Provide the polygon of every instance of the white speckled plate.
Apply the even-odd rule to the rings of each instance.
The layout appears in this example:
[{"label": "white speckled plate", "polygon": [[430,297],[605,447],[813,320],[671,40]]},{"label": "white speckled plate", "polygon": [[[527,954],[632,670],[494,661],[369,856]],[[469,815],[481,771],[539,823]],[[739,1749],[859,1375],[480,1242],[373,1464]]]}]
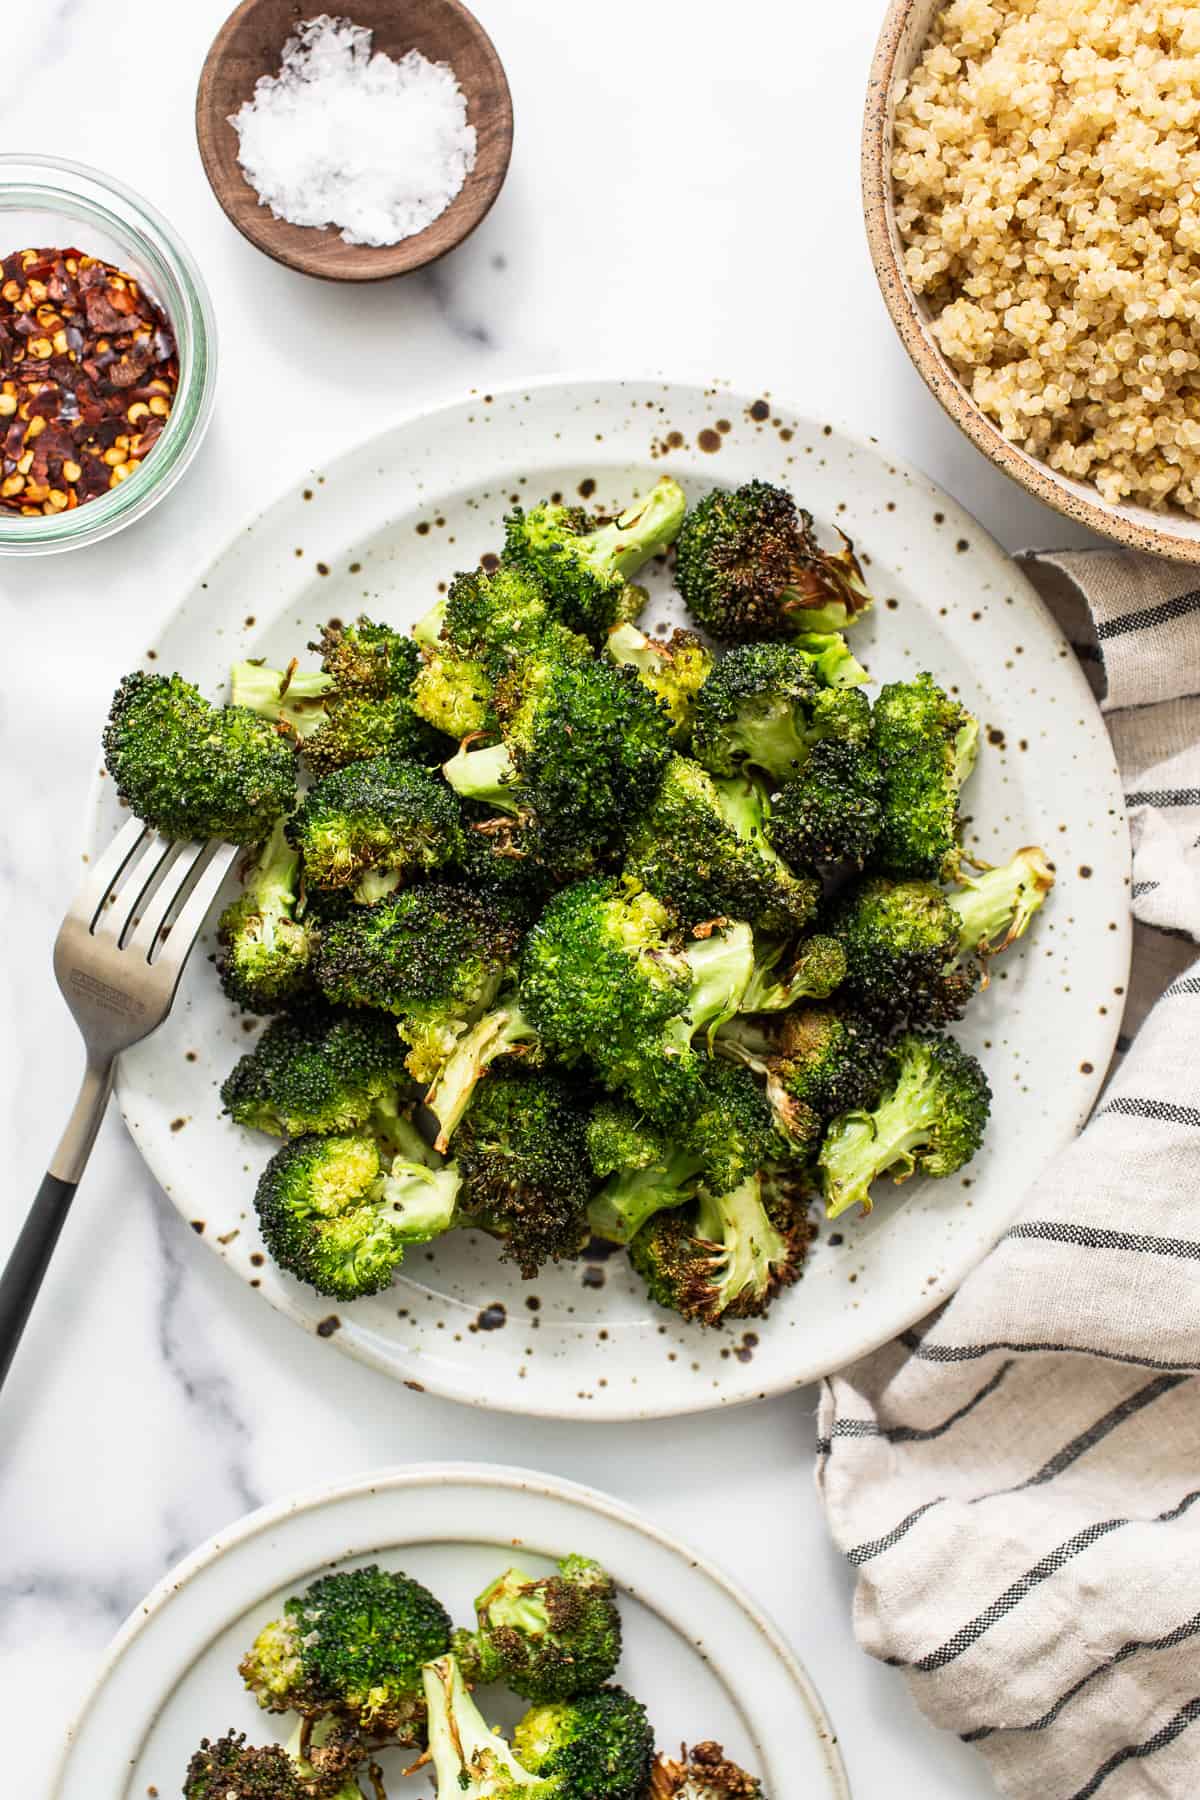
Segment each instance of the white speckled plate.
[{"label": "white speckled plate", "polygon": [[[228,1265],[297,1321],[412,1386],[496,1409],[602,1419],[674,1414],[741,1402],[809,1381],[877,1346],[941,1302],[1002,1233],[1028,1183],[1087,1116],[1112,1051],[1128,966],[1128,845],[1122,797],[1108,739],[1077,662],[1017,567],[970,517],[930,481],[877,449],[771,401],[649,380],[550,382],[472,398],[411,420],[314,473],[231,541],[167,622],[146,667],[182,671],[217,697],[233,660],[255,654],[283,664],[330,618],[364,610],[400,625],[416,619],[448,576],[499,543],[501,516],[513,501],[559,492],[617,505],[669,469],[693,495],[755,476],[788,484],[823,526],[843,524],[863,554],[880,604],[854,637],[875,681],[930,668],[982,717],[985,749],[969,789],[970,841],[994,861],[1031,842],[1046,845],[1059,870],[1059,891],[1027,940],[1006,957],[960,1033],[985,1062],[996,1096],[985,1150],[963,1176],[885,1192],[871,1217],[825,1227],[805,1278],[760,1323],[710,1332],[650,1307],[622,1257],[549,1269],[529,1284],[500,1262],[490,1239],[464,1233],[410,1258],[390,1293],[338,1309],[264,1262],[251,1204],[256,1175],[275,1146],[221,1119],[216,1088],[249,1038],[199,953],[168,1026],[124,1059],[118,1093],[132,1135],[181,1214]],[[118,819],[109,782],[98,781],[93,848],[109,837]],[[645,618],[652,626],[672,616],[671,590],[661,574]]]},{"label": "white speckled plate", "polygon": [[[646,1703],[661,1748],[715,1737],[779,1799],[850,1800],[835,1736],[810,1680],[769,1621],[714,1568],[631,1511],[599,1493],[533,1473],[491,1466],[448,1464],[388,1471],[258,1511],[215,1538],[171,1572],[135,1611],[113,1644],[70,1735],[50,1800],[143,1800],[146,1793],[178,1794],[189,1756],[202,1738],[238,1728],[256,1743],[288,1735],[244,1691],[236,1670],[239,1658],[285,1597],[337,1564],[372,1561],[403,1569],[432,1587],[460,1624],[472,1620],[471,1600],[502,1567],[517,1559],[534,1573],[549,1572],[546,1560],[575,1551],[593,1556],[611,1572],[620,1592],[625,1649],[615,1678]],[[521,1703],[497,1689],[487,1689],[486,1715],[506,1727],[520,1717]],[[395,1752],[382,1759],[387,1774],[397,1776],[406,1758]],[[407,1793],[410,1785],[388,1782],[392,1794]]]}]

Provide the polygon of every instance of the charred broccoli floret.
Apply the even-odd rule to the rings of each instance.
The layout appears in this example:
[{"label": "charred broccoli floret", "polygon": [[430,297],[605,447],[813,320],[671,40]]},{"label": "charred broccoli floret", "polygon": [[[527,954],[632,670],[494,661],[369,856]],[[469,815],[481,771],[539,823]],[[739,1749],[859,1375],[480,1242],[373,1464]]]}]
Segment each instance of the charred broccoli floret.
[{"label": "charred broccoli floret", "polygon": [[696,1744],[690,1752],[683,1745],[678,1759],[660,1753],[655,1761],[649,1792],[651,1800],[767,1800],[760,1781],[726,1758],[721,1744],[709,1741]]},{"label": "charred broccoli floret", "polygon": [[691,508],[679,533],[675,583],[692,613],[712,636],[732,642],[785,638],[800,633],[835,633],[854,623],[873,602],[849,539],[839,531],[843,547],[839,552],[822,551],[815,538],[812,517],[783,489],[754,480],[733,491],[716,489]]},{"label": "charred broccoli floret", "polygon": [[246,845],[262,843],[295,800],[295,755],[289,740],[267,721],[244,707],[215,707],[178,674],[163,676],[134,672],[123,678],[114,695],[103,740],[107,767],[120,797],[140,819],[172,838],[203,840],[213,838]]},{"label": "charred broccoli floret", "polygon": [[978,1062],[951,1039],[936,1033],[906,1032],[890,1050],[883,1098],[869,1111],[855,1110],[834,1119],[824,1139],[818,1161],[827,1217],[835,1218],[855,1204],[870,1212],[872,1184],[891,1170],[897,1183],[916,1173],[945,1178],[971,1160],[980,1148],[990,1109],[991,1089]]},{"label": "charred broccoli floret", "polygon": [[717,1196],[702,1188],[693,1205],[655,1214],[633,1239],[629,1253],[653,1300],[691,1320],[711,1327],[726,1318],[743,1318],[763,1314],[776,1293],[800,1278],[812,1233],[802,1208],[791,1199],[788,1182],[755,1172],[739,1183],[732,1192]]},{"label": "charred broccoli floret", "polygon": [[354,1774],[368,1753],[357,1735],[337,1721],[323,1720],[306,1733],[302,1725],[286,1748],[277,1744],[258,1746],[247,1744],[245,1733],[229,1732],[214,1742],[204,1738],[189,1762],[183,1789],[184,1800],[362,1800],[362,1793]]},{"label": "charred broccoli floret", "polygon": [[814,914],[821,890],[815,878],[795,875],[768,843],[766,829],[769,808],[764,790],[747,775],[717,781],[698,763],[676,754],[667,766],[655,798],[631,834],[626,857],[626,873],[667,904],[686,927],[721,917],[743,919],[767,932],[794,933]]},{"label": "charred broccoli floret", "polygon": [[874,1105],[881,1093],[887,1064],[886,1040],[865,1017],[836,1006],[802,1008],[772,1020],[737,1018],[721,1028],[716,1046],[720,1054],[744,1065],[760,1077],[780,1134],[795,1151],[806,1151],[817,1142],[827,1121],[837,1114]]},{"label": "charred broccoli floret", "polygon": [[923,880],[893,882],[881,877],[869,879],[842,897],[831,913],[830,928],[844,946],[846,957],[845,991],[860,1007],[877,1018],[940,1022],[958,1018],[986,973],[987,961],[1022,936],[1052,887],[1055,878],[1041,850],[1026,847],[1004,867],[990,869],[946,892]]},{"label": "charred broccoli floret", "polygon": [[536,1072],[528,1074],[493,1074],[479,1085],[458,1128],[455,1144],[456,1165],[462,1180],[461,1203],[464,1211],[503,1240],[505,1256],[531,1278],[544,1261],[577,1255],[587,1237],[586,1207],[593,1187],[586,1155],[587,1101],[576,1085],[553,1073]]},{"label": "charred broccoli floret", "polygon": [[363,616],[350,625],[328,624],[311,648],[322,653],[321,672],[297,670],[294,662],[283,672],[255,662],[238,663],[233,670],[233,698],[289,729],[300,740],[305,763],[318,778],[347,764],[389,753],[429,762],[442,754],[439,738],[413,708],[413,688],[422,659],[414,640]]},{"label": "charred broccoli floret", "polygon": [[512,1744],[524,1767],[539,1779],[538,1800],[592,1800],[593,1795],[607,1800],[643,1800],[653,1755],[653,1734],[643,1704],[615,1684],[556,1703],[533,1706],[517,1724]]},{"label": "charred broccoli floret", "polygon": [[651,800],[669,753],[667,715],[632,673],[600,662],[578,663],[539,652],[502,683],[496,699],[503,734],[498,743],[462,750],[443,766],[446,779],[461,797],[489,806],[499,815],[490,832],[494,854],[527,856],[560,874],[587,873],[607,851],[620,849],[628,826]]},{"label": "charred broccoli floret", "polygon": [[385,1136],[402,1102],[412,1097],[413,1089],[404,1065],[404,1050],[389,1019],[366,1012],[342,1012],[314,1003],[270,1022],[253,1048],[240,1059],[221,1089],[224,1108],[239,1125],[279,1136],[378,1129]]},{"label": "charred broccoli floret", "polygon": [[457,1224],[460,1180],[454,1167],[432,1169],[420,1162],[397,1159],[386,1169],[376,1140],[365,1136],[333,1135],[295,1138],[278,1151],[261,1175],[254,1199],[264,1243],[279,1266],[322,1293],[346,1302],[379,1292],[389,1286],[408,1248],[437,1237]]},{"label": "charred broccoli floret", "polygon": [[856,688],[824,686],[815,675],[809,657],[790,644],[755,643],[735,647],[720,663],[698,694],[693,716],[693,753],[714,775],[731,775],[748,763],[782,783],[802,772],[815,745],[827,738],[864,746],[869,738],[871,711],[866,696]]},{"label": "charred broccoli floret", "polygon": [[542,1800],[546,1792],[540,1780],[521,1766],[504,1738],[490,1729],[464,1681],[456,1656],[450,1654],[429,1662],[422,1673],[427,1715],[428,1753],[434,1767],[437,1800]]},{"label": "charred broccoli floret", "polygon": [[599,645],[614,625],[637,614],[645,596],[629,587],[632,578],[652,556],[664,553],[676,539],[686,510],[686,498],[676,482],[663,477],[644,499],[636,501],[612,523],[596,527],[584,510],[546,501],[527,512],[518,507],[506,517],[503,562],[526,572],[540,584],[560,621]]},{"label": "charred broccoli floret", "polygon": [[264,1708],[273,1712],[294,1711],[306,1717],[334,1716],[372,1735],[411,1744],[419,1740],[426,1716],[422,1667],[449,1649],[452,1622],[439,1601],[421,1584],[405,1574],[371,1565],[325,1575],[285,1603],[282,1617],[265,1626],[239,1667],[246,1684]]},{"label": "charred broccoli floret", "polygon": [[882,777],[882,809],[873,863],[888,874],[937,880],[955,878],[962,858],[958,809],[960,791],[974,765],[978,743],[978,722],[961,703],[946,695],[927,672],[908,682],[887,684],[882,690],[873,711],[872,737]]},{"label": "charred broccoli floret", "polygon": [[668,1126],[693,1116],[704,1101],[705,1054],[692,1046],[694,1037],[714,1034],[720,1022],[736,1011],[753,965],[753,944],[749,927],[738,923],[680,948],[672,939],[667,909],[650,894],[633,892],[616,881],[593,878],[555,895],[526,939],[521,959],[520,1006],[550,1052],[568,1064],[590,1060],[606,1086],[624,1092],[655,1121]]},{"label": "charred broccoli floret", "polygon": [[242,894],[222,912],[218,926],[218,973],[224,993],[246,1011],[273,1013],[311,990],[315,937],[312,922],[297,918],[300,857],[287,841],[281,819],[247,874]]},{"label": "charred broccoli floret", "polygon": [[761,940],[756,943],[754,971],[741,999],[739,1011],[745,1013],[783,1012],[806,999],[824,999],[840,986],[846,973],[846,953],[841,943],[829,934],[815,933],[792,945]]},{"label": "charred broccoli floret", "polygon": [[437,871],[461,858],[466,840],[460,809],[453,795],[437,774],[394,753],[340,767],[317,781],[305,797],[288,827],[289,840],[302,852],[306,881],[319,888],[351,889],[356,899],[369,905],[404,884]]},{"label": "charred broccoli floret", "polygon": [[406,890],[325,926],[317,962],[317,982],[331,999],[353,1005],[380,1008],[397,1016],[401,1035],[409,1045],[408,1067],[418,1081],[432,1081],[464,1031],[482,1016],[495,997],[520,939],[518,916],[499,898],[438,883]]},{"label": "charred broccoli floret", "polygon": [[472,1682],[500,1682],[528,1701],[540,1703],[570,1699],[605,1683],[615,1670],[621,1651],[621,1625],[613,1583],[600,1564],[576,1554],[561,1558],[553,1575],[535,1578],[515,1566],[505,1571],[480,1594],[475,1603],[477,1623],[474,1632],[456,1631],[453,1648],[466,1678]]},{"label": "charred broccoli floret", "polygon": [[790,862],[801,864],[844,862],[861,868],[871,855],[881,826],[883,780],[873,745],[826,737],[814,745],[802,769],[772,798],[767,831],[774,848]]},{"label": "charred broccoli floret", "polygon": [[657,640],[647,636],[631,623],[627,622],[613,628],[606,641],[606,652],[615,663],[633,668],[642,682],[659,701],[670,718],[673,741],[681,745],[689,739],[691,715],[696,695],[711,673],[714,659],[695,634],[678,628],[665,640]]}]

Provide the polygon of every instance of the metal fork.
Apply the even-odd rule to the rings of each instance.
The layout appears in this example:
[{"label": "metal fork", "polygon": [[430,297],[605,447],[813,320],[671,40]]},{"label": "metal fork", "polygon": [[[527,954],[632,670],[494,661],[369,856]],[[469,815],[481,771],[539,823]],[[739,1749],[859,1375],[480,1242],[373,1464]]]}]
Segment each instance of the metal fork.
[{"label": "metal fork", "polygon": [[74,1109],[0,1280],[0,1385],[4,1381],[87,1162],[111,1093],[118,1055],[153,1032],[170,1013],[186,961],[239,848],[226,844],[171,841],[134,818],[124,827],[87,876],[63,920],[54,948],[54,972],[84,1040],[87,1066]]}]

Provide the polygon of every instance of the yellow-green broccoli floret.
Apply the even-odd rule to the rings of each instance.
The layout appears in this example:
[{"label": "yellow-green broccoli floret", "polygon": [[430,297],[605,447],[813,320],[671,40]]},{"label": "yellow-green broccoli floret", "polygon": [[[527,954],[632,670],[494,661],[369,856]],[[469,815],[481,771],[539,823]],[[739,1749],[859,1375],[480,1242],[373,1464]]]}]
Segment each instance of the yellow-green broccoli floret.
[{"label": "yellow-green broccoli floret", "polygon": [[312,920],[297,918],[300,857],[287,840],[282,818],[246,874],[243,892],[222,912],[218,926],[218,975],[226,995],[247,1011],[271,1013],[311,991],[316,937]]},{"label": "yellow-green broccoli floret", "polygon": [[591,1796],[603,1796],[605,1800],[641,1800],[646,1791],[653,1754],[653,1735],[644,1706],[621,1687],[609,1686],[573,1698],[530,1708],[514,1731],[514,1748],[524,1767],[540,1780],[537,1800],[591,1800]]},{"label": "yellow-green broccoli floret", "polygon": [[572,1554],[560,1560],[554,1574],[537,1578],[516,1567],[507,1569],[476,1598],[476,1630],[455,1632],[454,1649],[466,1678],[474,1682],[500,1682],[530,1702],[566,1700],[596,1688],[609,1679],[618,1664],[621,1648],[621,1624],[612,1580],[597,1562]]},{"label": "yellow-green broccoli floret", "polygon": [[694,633],[676,628],[666,640],[657,640],[646,635],[630,622],[617,625],[609,634],[604,648],[615,663],[633,668],[642,682],[664,707],[671,721],[672,740],[678,745],[685,745],[690,735],[691,714],[696,695],[712,671],[714,658]]},{"label": "yellow-green broccoli floret", "polygon": [[288,826],[288,839],[302,853],[306,883],[319,888],[352,891],[356,899],[369,905],[402,885],[429,875],[462,858],[466,836],[458,803],[439,775],[399,755],[389,754],[351,764],[322,777],[308,792]]}]

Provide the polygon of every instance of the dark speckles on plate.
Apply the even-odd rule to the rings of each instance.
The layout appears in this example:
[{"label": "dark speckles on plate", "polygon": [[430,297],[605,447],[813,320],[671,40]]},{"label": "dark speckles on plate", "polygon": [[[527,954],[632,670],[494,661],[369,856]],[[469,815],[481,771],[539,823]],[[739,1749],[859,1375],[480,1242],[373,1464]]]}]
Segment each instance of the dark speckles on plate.
[{"label": "dark speckles on plate", "polygon": [[501,1302],[495,1302],[481,1309],[477,1317],[476,1326],[479,1330],[489,1332],[503,1328],[507,1323],[507,1309]]},{"label": "dark speckles on plate", "polygon": [[316,1327],[317,1335],[322,1338],[328,1338],[334,1335],[341,1327],[341,1321],[337,1314],[330,1314],[321,1320]]},{"label": "dark speckles on plate", "polygon": [[718,432],[709,427],[704,427],[697,436],[697,445],[703,452],[711,454],[720,450],[722,441]]}]

